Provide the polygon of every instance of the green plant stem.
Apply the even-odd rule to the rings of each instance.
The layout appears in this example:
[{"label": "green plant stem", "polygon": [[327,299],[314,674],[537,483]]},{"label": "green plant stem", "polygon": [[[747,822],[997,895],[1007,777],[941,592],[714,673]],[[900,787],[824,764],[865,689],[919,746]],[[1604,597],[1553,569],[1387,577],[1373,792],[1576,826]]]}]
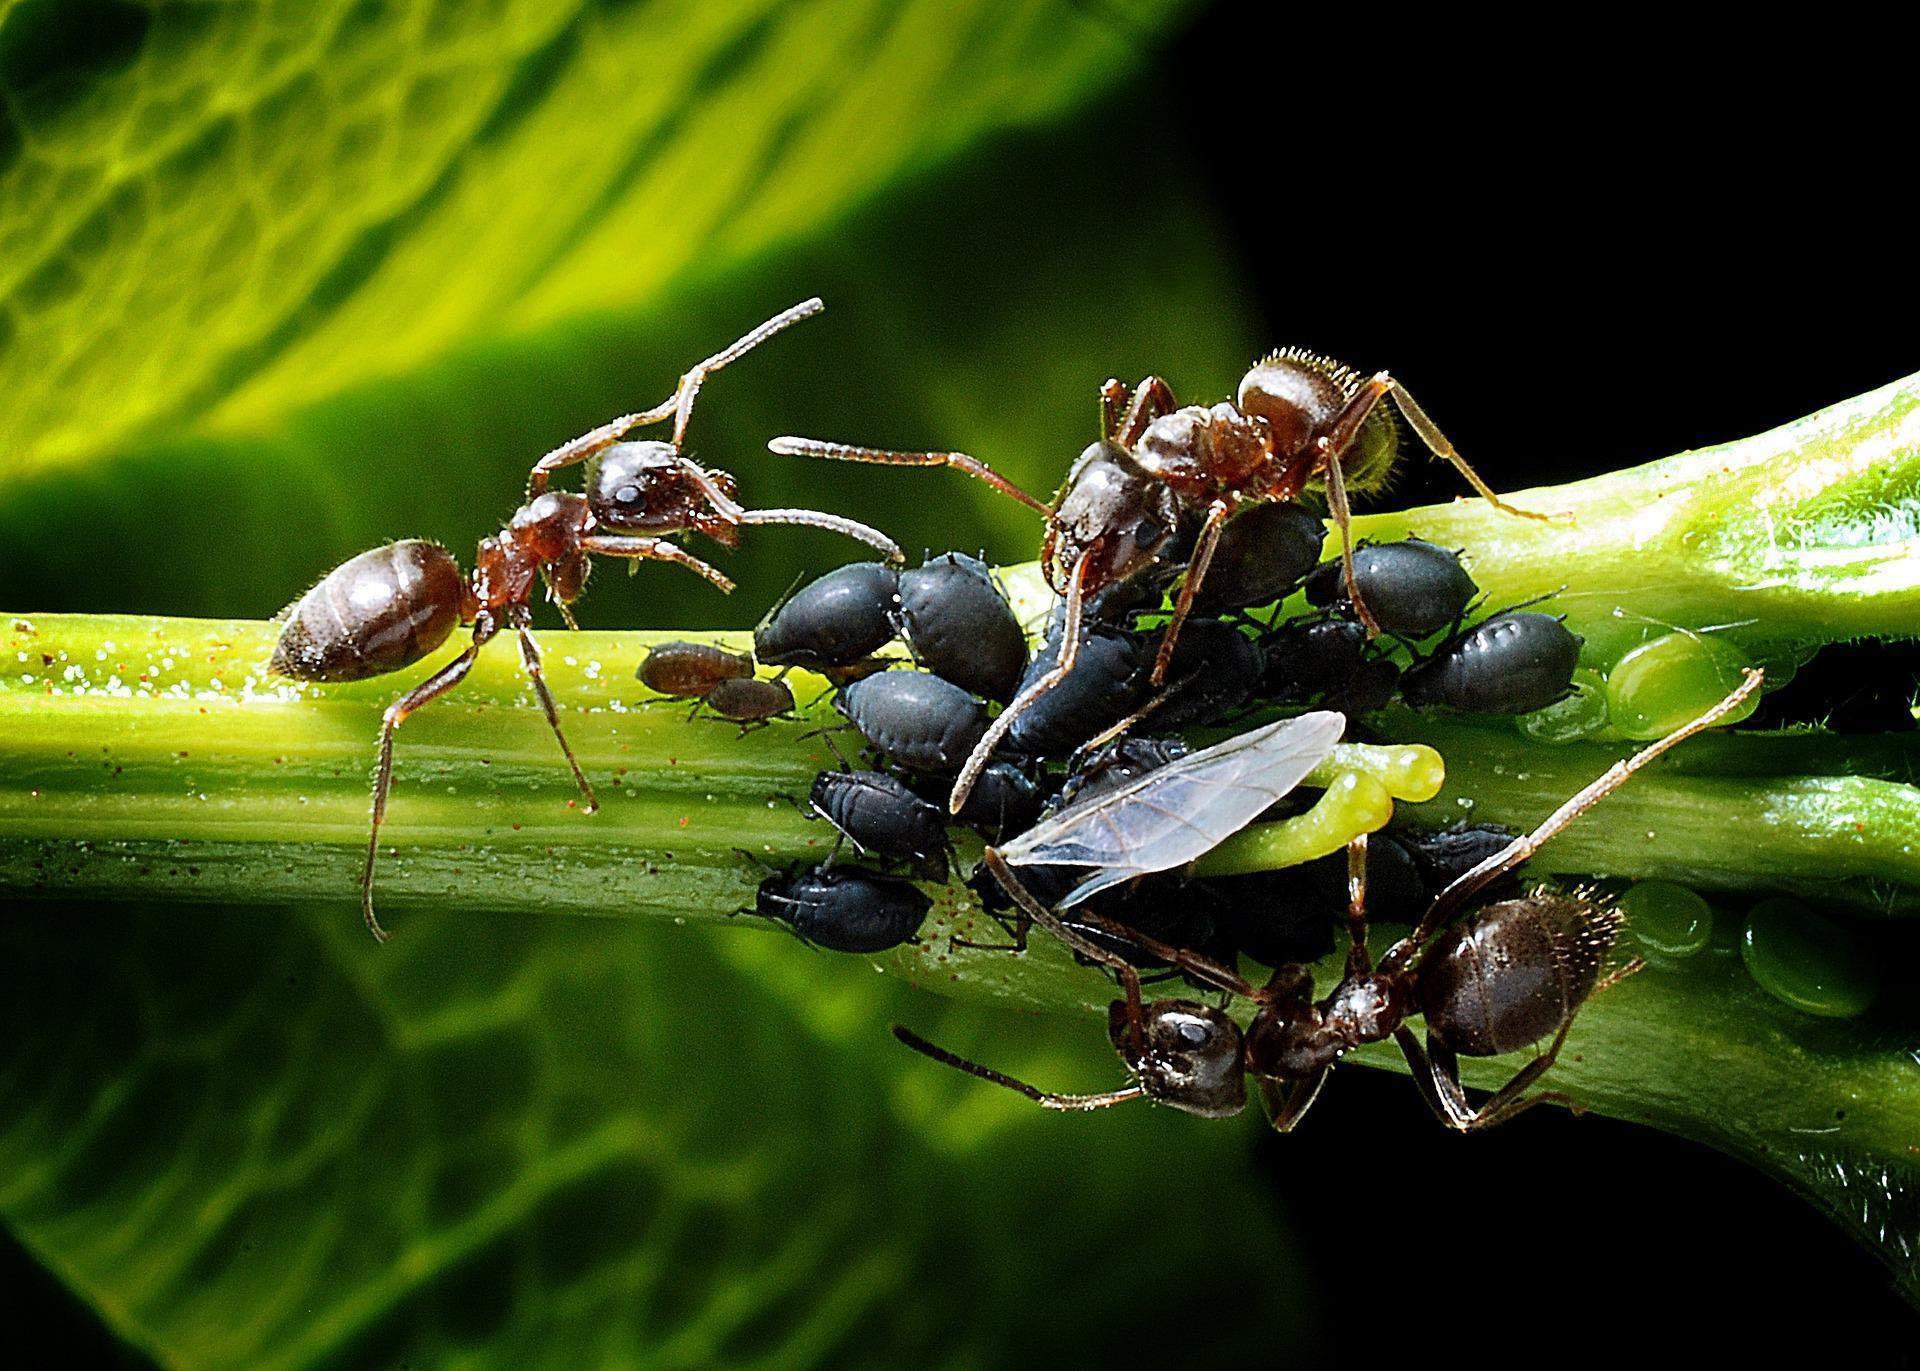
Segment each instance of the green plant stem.
[{"label": "green plant stem", "polygon": [[[27,616],[0,620],[0,883],[24,895],[254,903],[334,901],[351,920],[373,741],[381,709],[423,672],[345,687],[292,686],[265,677],[274,628],[258,623]],[[740,852],[771,862],[825,855],[833,834],[802,815],[797,801],[833,754],[809,731],[825,720],[819,680],[795,677],[808,717],[744,735],[727,723],[687,720],[685,705],[646,708],[632,672],[653,634],[544,634],[567,732],[602,795],[602,813],[584,815],[510,651],[488,651],[465,686],[407,723],[379,874],[380,903],[403,938],[406,910],[426,904],[717,920],[749,904],[760,872]],[[1914,537],[1920,469],[1920,381],[1906,381],[1763,437],[1554,490],[1518,493],[1522,505],[1576,512],[1572,526],[1513,519],[1472,501],[1367,519],[1372,537],[1410,531],[1471,549],[1473,571],[1495,606],[1552,591],[1600,665],[1670,625],[1717,633],[1780,673],[1821,643],[1858,635],[1905,636],[1920,608],[1920,551]],[[1728,922],[1707,954],[1637,976],[1584,1011],[1552,1082],[1584,1106],[1700,1138],[1769,1166],[1854,1227],[1916,1289],[1914,1172],[1920,1140],[1920,1063],[1902,1004],[1865,1023],[1813,1021],[1772,1001],[1743,974]],[[1920,891],[1920,754],[1902,738],[1836,739],[1808,733],[1697,739],[1597,808],[1537,859],[1538,869],[1587,876],[1664,876],[1724,891],[1787,890],[1839,905],[1906,913]],[[1628,748],[1600,743],[1559,748],[1524,739],[1509,725],[1388,713],[1371,722],[1390,742],[1431,744],[1452,767],[1439,797],[1403,809],[1418,824],[1464,817],[1530,824]],[[950,933],[984,934],[972,896],[949,885],[921,942],[879,960],[925,986],[1049,1009],[1103,1009],[1107,986],[1042,939],[1026,957],[952,949]],[[1348,757],[1350,805],[1242,835],[1215,862],[1240,871],[1301,859],[1382,822],[1381,789],[1417,801],[1420,751]],[[1496,1084],[1511,1062],[1469,1063],[1470,1083]],[[1370,1064],[1401,1065],[1390,1045],[1357,1054]],[[1032,574],[1015,572],[1016,599],[1032,607]]]}]

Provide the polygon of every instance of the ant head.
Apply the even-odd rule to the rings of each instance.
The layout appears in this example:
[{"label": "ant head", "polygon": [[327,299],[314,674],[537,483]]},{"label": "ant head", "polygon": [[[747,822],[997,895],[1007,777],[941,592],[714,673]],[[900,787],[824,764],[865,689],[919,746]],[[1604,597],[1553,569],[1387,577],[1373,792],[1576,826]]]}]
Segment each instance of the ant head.
[{"label": "ant head", "polygon": [[1242,1059],[1242,1033],[1224,1012],[1198,1002],[1170,1000],[1145,1005],[1145,1047],[1136,1056],[1125,1002],[1115,1001],[1109,1011],[1109,1037],[1150,1099],[1202,1117],[1221,1118],[1237,1114],[1245,1105],[1245,1080]]},{"label": "ant head", "polygon": [[1049,583],[1060,592],[1083,555],[1090,555],[1084,588],[1089,594],[1130,577],[1150,566],[1179,529],[1179,509],[1172,491],[1140,468],[1124,449],[1103,440],[1085,449],[1070,471],[1065,492],[1050,523],[1044,560]]},{"label": "ant head", "polygon": [[669,534],[693,529],[730,544],[736,535],[731,525],[715,516],[711,501],[702,487],[702,475],[731,499],[737,489],[732,477],[721,471],[698,473],[671,443],[657,441],[619,443],[605,450],[592,474],[587,493],[595,520],[609,532],[635,534]]}]

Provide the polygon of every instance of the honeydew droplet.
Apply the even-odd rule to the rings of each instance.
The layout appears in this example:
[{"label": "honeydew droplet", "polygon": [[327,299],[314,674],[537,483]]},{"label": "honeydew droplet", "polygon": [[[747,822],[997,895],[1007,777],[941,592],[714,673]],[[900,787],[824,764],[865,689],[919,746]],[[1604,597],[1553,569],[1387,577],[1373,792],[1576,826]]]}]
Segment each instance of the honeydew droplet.
[{"label": "honeydew droplet", "polygon": [[1764,900],[1750,912],[1741,937],[1741,953],[1748,971],[1762,988],[1784,1003],[1807,1014],[1827,1018],[1853,1018],[1867,1010],[1879,986],[1879,970],[1866,942],[1858,933],[1790,898]]},{"label": "honeydew droplet", "polygon": [[1607,726],[1609,719],[1607,681],[1599,672],[1580,667],[1572,675],[1572,692],[1565,698],[1542,709],[1517,717],[1516,726],[1525,736],[1551,744],[1569,743],[1596,734]]},{"label": "honeydew droplet", "polygon": [[[1638,740],[1659,739],[1707,710],[1740,684],[1748,659],[1731,645],[1695,634],[1673,633],[1652,640],[1624,655],[1607,676],[1606,691],[1610,722],[1623,736]],[[1759,701],[1751,697],[1722,722],[1722,726],[1739,722],[1751,714]]]},{"label": "honeydew droplet", "polygon": [[1675,959],[1693,957],[1710,946],[1713,928],[1712,910],[1706,900],[1690,888],[1668,881],[1650,880],[1637,883],[1621,896],[1618,906],[1626,916],[1628,930],[1648,953]]}]

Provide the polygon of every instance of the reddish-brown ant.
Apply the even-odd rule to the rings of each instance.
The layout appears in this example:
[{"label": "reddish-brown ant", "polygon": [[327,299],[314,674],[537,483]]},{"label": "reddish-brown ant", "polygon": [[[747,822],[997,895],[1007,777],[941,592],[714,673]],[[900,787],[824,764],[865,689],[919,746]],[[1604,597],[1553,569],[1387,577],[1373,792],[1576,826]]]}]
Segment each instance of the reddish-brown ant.
[{"label": "reddish-brown ant", "polygon": [[[482,646],[505,629],[517,634],[526,671],[590,813],[598,801],[565,738],[530,628],[535,584],[543,577],[562,612],[583,591],[594,555],[670,562],[694,572],[727,593],[734,583],[718,570],[668,540],[666,535],[692,530],[734,547],[743,524],[801,524],[847,534],[903,561],[899,549],[880,533],[854,521],[810,510],[746,510],[735,501],[736,483],[724,472],[706,470],[680,452],[693,401],[706,377],[793,323],[820,312],[822,303],[812,298],[776,316],[686,372],[670,398],[652,409],[622,416],[548,453],[532,469],[528,500],[499,533],[480,542],[470,577],[463,576],[452,554],[434,544],[412,539],[365,552],[334,569],[290,608],[271,661],[272,671],[305,680],[354,681],[401,670],[436,650],[460,624],[472,624],[472,641],[464,651],[389,707],[383,718],[373,790],[371,829],[361,881],[363,913],[374,936],[386,939],[372,906],[377,839],[391,789],[394,734],[410,714],[453,689],[467,676]],[[552,471],[597,456],[602,458],[585,495],[545,489]],[[672,442],[617,442],[628,429],[672,417],[675,422]]]},{"label": "reddish-brown ant", "polygon": [[1385,480],[1398,449],[1398,428],[1382,401],[1388,399],[1429,450],[1458,469],[1477,493],[1507,512],[1542,518],[1506,504],[1476,474],[1403,387],[1384,371],[1367,378],[1337,361],[1290,348],[1272,354],[1244,374],[1233,401],[1181,408],[1167,382],[1151,375],[1134,388],[1110,379],[1101,390],[1103,438],[1082,451],[1052,502],[1043,502],[965,453],[892,451],[782,436],[769,445],[775,453],[887,464],[955,467],[1039,512],[1048,521],[1040,559],[1050,587],[1066,599],[1065,647],[1057,663],[999,715],[958,777],[950,805],[957,812],[988,758],[1020,715],[1071,674],[1081,644],[1083,599],[1155,567],[1163,553],[1192,539],[1186,574],[1152,670],[1151,685],[1163,685],[1176,643],[1228,519],[1245,506],[1296,500],[1311,482],[1322,483],[1341,541],[1343,566],[1356,611],[1371,635],[1379,629],[1354,586],[1348,491],[1373,489]]},{"label": "reddish-brown ant", "polygon": [[[1254,1077],[1277,1131],[1290,1131],[1310,1107],[1335,1062],[1356,1047],[1392,1038],[1398,1043],[1429,1106],[1447,1126],[1466,1132],[1504,1121],[1535,1104],[1565,1096],[1531,1089],[1562,1051],[1574,1018],[1587,999],[1638,969],[1637,962],[1600,974],[1623,922],[1618,909],[1590,893],[1542,890],[1480,908],[1450,924],[1476,893],[1518,865],[1650,761],[1729,714],[1761,685],[1761,672],[1748,671],[1745,682],[1711,710],[1606,771],[1541,823],[1459,877],[1433,900],[1414,929],[1374,963],[1367,946],[1364,835],[1348,847],[1350,949],[1343,978],[1327,997],[1313,1001],[1311,972],[1302,965],[1282,966],[1260,987],[1208,957],[1163,943],[1083,908],[1074,917],[1256,1007],[1245,1032],[1222,1009],[1185,999],[1141,1003],[1139,974],[1125,959],[1067,926],[1022,884],[1008,863],[988,848],[987,866],[1026,914],[1084,956],[1114,970],[1126,996],[1109,1008],[1109,1036],[1136,1083],[1098,1095],[1054,1095],[951,1054],[896,1026],[895,1035],[914,1050],[1058,1110],[1088,1110],[1144,1097],[1205,1117],[1228,1117],[1245,1106],[1245,1077]],[[1551,1037],[1550,1045],[1477,1108],[1467,1100],[1458,1072],[1458,1056],[1503,1056]],[[1426,1020],[1425,1048],[1406,1025],[1416,1014]]]}]

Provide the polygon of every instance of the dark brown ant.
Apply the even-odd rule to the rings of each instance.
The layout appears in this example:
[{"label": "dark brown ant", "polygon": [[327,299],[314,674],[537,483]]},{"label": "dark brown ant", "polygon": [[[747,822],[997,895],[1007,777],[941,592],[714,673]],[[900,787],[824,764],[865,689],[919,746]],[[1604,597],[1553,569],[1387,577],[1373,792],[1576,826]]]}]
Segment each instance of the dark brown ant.
[{"label": "dark brown ant", "polygon": [[[1482,907],[1451,923],[1469,901],[1661,754],[1727,715],[1760,686],[1761,672],[1749,671],[1743,684],[1711,710],[1606,771],[1541,823],[1463,873],[1433,900],[1416,926],[1375,964],[1367,946],[1365,836],[1348,845],[1348,922],[1351,941],[1344,977],[1328,996],[1315,1002],[1310,970],[1297,964],[1279,967],[1262,987],[1202,954],[1162,943],[1085,909],[1076,918],[1256,1007],[1245,1033],[1221,1008],[1186,1000],[1141,1001],[1139,976],[1127,960],[1065,925],[988,849],[987,865],[1026,913],[1073,948],[1118,974],[1126,997],[1109,1008],[1109,1036],[1136,1083],[1098,1095],[1054,1095],[951,1054],[896,1026],[901,1042],[949,1066],[1017,1091],[1053,1110],[1087,1110],[1145,1097],[1203,1117],[1228,1117],[1245,1106],[1245,1077],[1255,1079],[1277,1131],[1291,1131],[1313,1103],[1334,1064],[1354,1047],[1395,1039],[1429,1107],[1447,1126],[1463,1132],[1489,1127],[1547,1099],[1568,1102],[1559,1092],[1531,1090],[1560,1054],[1579,1009],[1587,1000],[1640,968],[1637,960],[1601,975],[1623,921],[1618,909],[1592,893],[1542,890]],[[1551,1037],[1549,1045],[1477,1108],[1468,1101],[1458,1073],[1458,1056],[1503,1056]],[[1416,1014],[1426,1019],[1425,1047],[1406,1024]]]},{"label": "dark brown ant", "polygon": [[[567,606],[583,591],[594,555],[670,562],[696,573],[725,593],[734,588],[728,577],[664,536],[691,530],[733,547],[743,524],[800,524],[848,534],[904,561],[891,539],[853,521],[810,510],[746,510],[736,503],[732,477],[700,467],[679,452],[694,399],[706,377],[797,321],[820,312],[823,303],[812,298],[776,316],[683,374],[673,396],[651,410],[622,416],[545,455],[531,472],[528,500],[498,534],[480,541],[470,577],[463,576],[452,554],[434,544],[412,539],[363,553],[334,569],[290,608],[271,661],[271,671],[304,680],[359,680],[400,670],[436,650],[459,624],[472,624],[472,642],[463,652],[390,706],[383,717],[374,783],[371,828],[361,882],[363,912],[370,930],[382,941],[387,936],[375,916],[372,895],[378,836],[390,794],[394,732],[413,712],[450,691],[467,676],[481,648],[504,629],[514,631],[537,697],[591,814],[598,800],[565,738],[530,629],[535,584],[542,579],[572,626]],[[587,495],[545,490],[551,471],[604,453]],[[674,441],[615,444],[627,429],[673,416]]]},{"label": "dark brown ant", "polygon": [[995,721],[957,779],[949,807],[957,812],[987,760],[1022,713],[1071,674],[1081,642],[1083,600],[1154,567],[1167,550],[1193,540],[1184,578],[1153,667],[1150,685],[1164,685],[1178,638],[1229,518],[1245,507],[1296,500],[1311,483],[1322,483],[1342,545],[1342,563],[1354,608],[1371,636],[1380,630],[1355,588],[1349,490],[1367,491],[1384,483],[1399,448],[1398,428],[1382,401],[1388,399],[1433,455],[1454,465],[1479,495],[1510,514],[1546,518],[1508,505],[1478,476],[1405,389],[1385,371],[1366,377],[1339,362],[1296,348],[1274,352],[1243,375],[1233,401],[1181,408],[1166,381],[1150,375],[1133,388],[1111,379],[1101,388],[1102,439],[1082,451],[1051,503],[1039,500],[967,454],[873,449],[788,436],[769,444],[775,453],[876,463],[957,468],[1039,512],[1048,521],[1040,558],[1049,586],[1066,600],[1066,648],[1052,670],[1034,681]]}]

